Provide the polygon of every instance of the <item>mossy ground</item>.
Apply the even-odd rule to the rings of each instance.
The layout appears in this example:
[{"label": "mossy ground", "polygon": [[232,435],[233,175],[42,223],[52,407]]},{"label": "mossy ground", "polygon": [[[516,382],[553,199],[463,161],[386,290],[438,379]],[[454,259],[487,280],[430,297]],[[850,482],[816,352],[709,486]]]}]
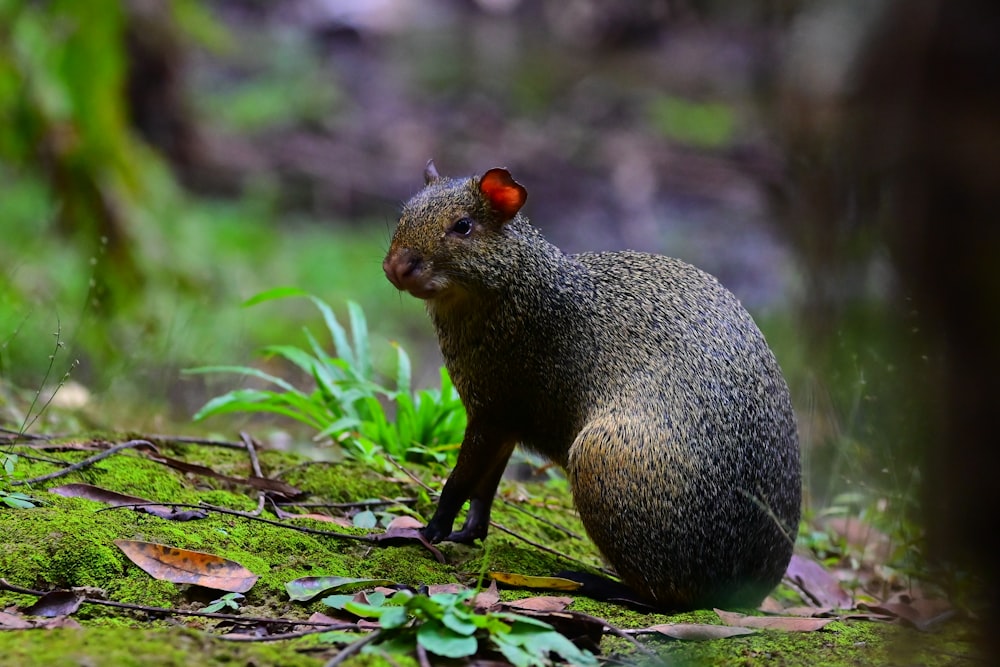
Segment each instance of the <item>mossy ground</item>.
[{"label": "mossy ground", "polygon": [[[242,614],[300,619],[325,608],[321,602],[291,603],[283,585],[296,577],[326,575],[380,578],[413,586],[453,582],[474,585],[482,573],[489,570],[537,575],[601,564],[573,511],[564,483],[504,483],[493,514],[497,523],[553,550],[549,553],[494,528],[485,545],[441,545],[448,564],[439,564],[430,553],[416,545],[384,548],[295,531],[233,515],[210,513],[203,521],[175,522],[126,509],[112,509],[92,501],[58,496],[44,489],[72,482],[83,482],[161,502],[200,502],[246,511],[256,508],[256,493],[209,477],[184,474],[129,450],[47,484],[17,488],[40,501],[35,509],[0,509],[0,575],[13,584],[38,589],[83,586],[101,588],[110,600],[183,609],[200,609],[218,593],[154,580],[126,558],[114,544],[115,539],[139,539],[213,553],[239,562],[261,577],[241,604]],[[242,664],[321,665],[338,650],[313,638],[271,643],[235,643],[215,638],[226,629],[214,621],[181,617],[151,620],[144,614],[85,604],[75,616],[84,629],[26,630],[0,633],[0,665],[179,665]],[[643,638],[670,665],[803,665],[966,664],[973,653],[968,627],[956,621],[933,635],[883,623],[846,621],[812,633],[762,632],[747,636],[700,642]],[[316,463],[294,454],[265,451],[260,453],[265,475],[279,478],[310,493],[310,502],[349,502],[369,499],[414,498],[413,504],[387,507],[391,513],[429,516],[433,506],[427,494],[402,473],[381,474],[350,462]],[[718,623],[711,610],[671,616],[641,614],[579,596],[569,608],[603,618],[621,628],[640,628],[661,623]],[[245,452],[198,445],[162,444],[161,452],[237,477],[249,474]],[[22,457],[17,464],[16,477],[29,478],[56,470],[55,465]],[[362,531],[302,518],[296,525],[355,533]],[[608,637],[602,645],[603,652],[631,653],[626,641]],[[31,604],[31,597],[4,592],[0,596],[2,607]],[[45,457],[77,462],[94,452],[46,452]],[[374,658],[360,655],[347,664],[369,664]],[[504,597],[524,597],[525,591],[503,591]],[[433,471],[416,471],[430,481]]]}]

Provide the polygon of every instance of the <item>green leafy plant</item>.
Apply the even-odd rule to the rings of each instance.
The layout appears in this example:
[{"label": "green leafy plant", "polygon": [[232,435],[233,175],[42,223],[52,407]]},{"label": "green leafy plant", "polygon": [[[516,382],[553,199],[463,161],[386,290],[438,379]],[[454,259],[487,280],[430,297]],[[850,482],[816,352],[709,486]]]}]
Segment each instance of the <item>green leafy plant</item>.
[{"label": "green leafy plant", "polygon": [[304,372],[316,384],[311,391],[302,391],[284,379],[256,368],[244,366],[215,366],[192,369],[188,373],[234,373],[263,381],[274,388],[247,388],[233,390],[211,400],[196,413],[195,420],[231,412],[268,412],[292,418],[316,430],[316,439],[330,438],[341,444],[350,455],[370,463],[378,463],[383,452],[411,460],[447,462],[455,457],[466,426],[466,413],[445,368],[440,369],[441,388],[412,391],[411,360],[402,347],[395,343],[396,359],[395,388],[389,388],[377,381],[373,367],[367,323],[360,305],[348,302],[350,338],[329,305],[316,297],[297,289],[280,288],[257,295],[244,304],[250,306],[279,298],[302,297],[310,299],[320,312],[333,343],[335,355],[328,354],[313,334],[305,328],[308,349],[287,345],[266,346],[262,351],[265,355],[283,358]]},{"label": "green leafy plant", "polygon": [[367,594],[367,603],[355,601],[351,596],[342,595],[326,597],[323,603],[361,617],[375,620],[380,626],[381,637],[368,643],[364,650],[368,652],[411,653],[417,644],[431,654],[447,658],[462,658],[475,655],[482,645],[499,651],[509,662],[517,667],[554,665],[553,655],[573,665],[587,666],[598,664],[594,654],[579,648],[549,624],[538,619],[508,612],[478,612],[470,606],[475,590],[460,593],[439,593],[431,595],[417,595],[403,590],[389,597],[377,592]]},{"label": "green leafy plant", "polygon": [[223,595],[219,598],[211,602],[205,607],[201,611],[209,613],[217,612],[226,607],[235,610],[239,610],[239,601],[244,599],[245,595],[235,592],[231,592]]}]

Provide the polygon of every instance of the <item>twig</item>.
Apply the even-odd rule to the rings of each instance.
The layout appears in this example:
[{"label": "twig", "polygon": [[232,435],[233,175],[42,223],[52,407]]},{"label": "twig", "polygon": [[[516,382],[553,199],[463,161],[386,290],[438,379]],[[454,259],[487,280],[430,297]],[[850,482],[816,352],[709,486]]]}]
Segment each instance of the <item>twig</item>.
[{"label": "twig", "polygon": [[244,449],[245,445],[240,442],[185,436],[179,436],[159,434],[144,435],[145,438],[155,442],[191,444],[197,444],[221,447],[233,449]]},{"label": "twig", "polygon": [[377,631],[371,633],[365,637],[347,646],[324,664],[324,667],[335,667],[341,664],[349,658],[360,652],[365,646],[374,641],[381,636],[381,631]]},{"label": "twig", "polygon": [[656,653],[638,641],[635,637],[625,630],[613,625],[605,619],[593,616],[582,612],[574,611],[564,611],[561,613],[567,613],[576,618],[593,623],[601,623],[606,631],[614,635],[627,640],[640,652],[650,657],[656,658],[658,657]]},{"label": "twig", "polygon": [[416,649],[417,656],[420,667],[431,667],[431,663],[428,657],[426,649],[421,643],[417,642]]},{"label": "twig", "polygon": [[298,503],[294,502],[280,503],[274,503],[281,508],[293,507],[300,508],[325,508],[348,509],[363,507],[375,507],[389,505],[411,505],[417,502],[417,498],[397,498],[383,500],[371,499],[353,502],[335,503]]},{"label": "twig", "polygon": [[264,477],[261,471],[259,460],[257,455],[255,443],[251,436],[246,433],[241,431],[239,434],[250,459],[252,471],[258,477]]},{"label": "twig", "polygon": [[[82,597],[80,602],[85,603],[126,609],[154,614],[158,614],[178,616],[192,616],[252,623],[261,623],[295,625],[304,625],[328,628],[332,625],[328,622],[260,617],[251,617],[225,613],[181,610],[172,608],[157,607],[86,597]],[[11,592],[38,597],[46,595],[49,591],[40,591],[26,588],[12,584],[5,579],[0,578],[0,590],[7,590]]]},{"label": "twig", "polygon": [[217,639],[234,642],[244,642],[248,643],[278,641],[300,638],[306,636],[338,630],[360,630],[359,626],[355,623],[345,623],[339,624],[330,624],[325,627],[316,627],[301,631],[282,633],[264,636],[257,636],[233,634],[219,635],[213,635]]},{"label": "twig", "polygon": [[[254,441],[246,432],[241,431],[239,434],[250,459],[251,467],[253,474],[260,478],[264,477],[262,473]],[[266,500],[266,493],[263,491],[258,491],[258,506],[251,514],[258,517],[263,511]]]},{"label": "twig", "polygon": [[132,503],[102,508],[99,512],[133,508],[150,505],[170,507],[201,509],[241,517],[279,527],[309,534],[318,535],[340,539],[375,543],[371,535],[354,535],[323,530],[288,524],[272,520],[256,515],[247,512],[214,506],[203,503],[196,504],[180,503],[158,502],[154,503]]},{"label": "twig", "polygon": [[386,453],[385,457],[390,463],[429,493],[434,494],[432,488],[421,480],[415,475],[399,463],[390,455]]},{"label": "twig", "polygon": [[73,464],[61,470],[49,474],[26,480],[15,480],[10,482],[10,486],[15,486],[38,483],[61,477],[86,467],[98,461],[113,455],[125,449],[135,448],[144,446],[153,447],[155,446],[147,440],[130,440],[130,441],[116,445],[98,454]]},{"label": "twig", "polygon": [[535,520],[550,526],[568,536],[582,541],[584,538],[578,534],[570,530],[565,527],[550,520],[536,515],[521,507],[520,504],[501,497],[500,499],[505,505],[523,513]]},{"label": "twig", "polygon": [[605,568],[592,565],[574,557],[563,554],[551,548],[529,539],[502,525],[494,521],[490,521],[490,525],[536,548],[564,559],[608,574],[613,574]]},{"label": "twig", "polygon": [[20,432],[18,429],[11,429],[4,427],[0,427],[0,433],[9,434],[15,440],[22,438],[28,440],[49,440],[57,436],[50,436],[38,435]]}]

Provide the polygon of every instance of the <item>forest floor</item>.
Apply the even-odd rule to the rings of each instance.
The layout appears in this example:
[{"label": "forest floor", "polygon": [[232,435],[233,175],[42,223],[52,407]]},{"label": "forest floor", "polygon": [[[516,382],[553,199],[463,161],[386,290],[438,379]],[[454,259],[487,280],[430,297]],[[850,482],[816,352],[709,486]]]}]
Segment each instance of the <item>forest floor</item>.
[{"label": "forest floor", "polygon": [[[597,572],[602,564],[575,514],[565,481],[558,477],[502,482],[490,535],[482,545],[422,544],[412,528],[433,510],[431,488],[439,488],[444,470],[407,463],[378,472],[324,450],[305,455],[257,447],[249,436],[237,441],[111,433],[76,437],[19,439],[8,433],[5,451],[15,454],[22,506],[0,510],[0,605],[0,665],[216,665],[442,664],[423,644],[371,611],[403,589],[442,602],[481,586],[468,613],[509,622],[523,617],[551,624],[604,664],[851,665],[966,665],[978,662],[972,625],[940,599],[923,599],[914,587],[881,600],[840,586],[833,572],[817,564],[808,550],[800,549],[787,578],[760,609],[707,610],[671,615],[641,611],[553,588],[552,574],[564,570]],[[445,661],[450,664],[482,664],[501,659],[492,635],[480,628],[467,662]],[[542,629],[536,655],[558,646]],[[410,628],[434,624],[413,609]],[[506,579],[516,585],[492,585]]]}]

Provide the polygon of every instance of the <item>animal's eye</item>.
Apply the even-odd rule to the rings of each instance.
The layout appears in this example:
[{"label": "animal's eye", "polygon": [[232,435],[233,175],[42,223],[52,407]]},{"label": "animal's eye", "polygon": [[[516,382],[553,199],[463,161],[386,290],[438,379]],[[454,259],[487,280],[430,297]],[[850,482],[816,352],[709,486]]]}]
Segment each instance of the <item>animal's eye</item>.
[{"label": "animal's eye", "polygon": [[460,236],[468,236],[471,232],[474,224],[472,219],[468,217],[463,217],[454,222],[450,230],[450,232]]}]

